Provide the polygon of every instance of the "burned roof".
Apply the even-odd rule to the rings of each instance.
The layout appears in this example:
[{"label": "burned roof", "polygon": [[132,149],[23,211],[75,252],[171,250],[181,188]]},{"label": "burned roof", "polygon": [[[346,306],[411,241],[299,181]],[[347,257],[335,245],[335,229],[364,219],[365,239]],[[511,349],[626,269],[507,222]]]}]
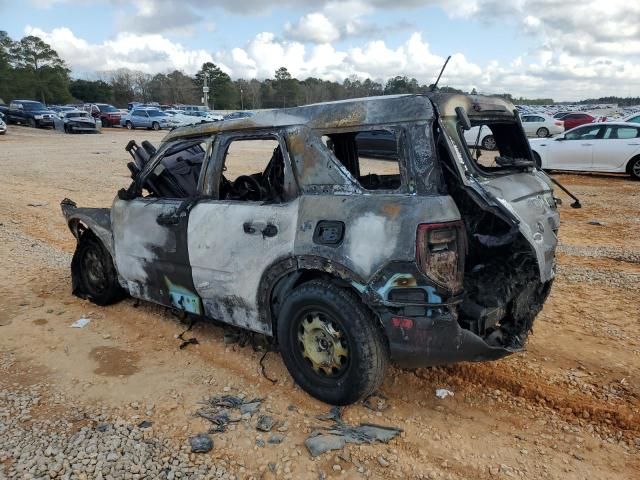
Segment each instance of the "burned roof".
[{"label": "burned roof", "polygon": [[473,96],[457,94],[429,93],[427,94],[410,94],[368,97],[312,104],[296,107],[258,111],[249,117],[185,126],[174,129],[165,137],[164,142],[186,137],[209,135],[230,131],[255,130],[274,127],[303,126],[311,128],[333,129],[360,126],[370,126],[430,120],[434,118],[434,104],[442,114],[452,115],[454,106],[463,105],[471,115],[482,110],[512,114],[515,107],[503,99],[495,97]]}]

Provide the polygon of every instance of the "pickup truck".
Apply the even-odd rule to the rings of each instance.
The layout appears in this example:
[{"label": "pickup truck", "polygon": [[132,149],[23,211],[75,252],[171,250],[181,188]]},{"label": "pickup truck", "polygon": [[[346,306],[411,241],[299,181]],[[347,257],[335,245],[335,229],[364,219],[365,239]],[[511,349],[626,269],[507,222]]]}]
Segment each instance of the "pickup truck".
[{"label": "pickup truck", "polygon": [[14,100],[10,102],[8,110],[6,112],[6,122],[13,124],[17,123],[29,125],[32,127],[53,127],[54,123],[55,113],[47,109],[43,103],[37,101],[27,100]]}]

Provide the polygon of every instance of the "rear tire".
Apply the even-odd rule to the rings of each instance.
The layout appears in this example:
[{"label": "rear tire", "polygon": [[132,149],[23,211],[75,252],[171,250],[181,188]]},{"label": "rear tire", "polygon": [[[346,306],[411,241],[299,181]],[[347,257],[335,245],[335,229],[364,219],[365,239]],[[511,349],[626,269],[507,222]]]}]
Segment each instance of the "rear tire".
[{"label": "rear tire", "polygon": [[160,126],[158,122],[153,122],[152,124],[152,128],[155,132],[156,131],[160,129]]},{"label": "rear tire", "polygon": [[630,160],[629,165],[628,163],[627,169],[628,173],[636,180],[640,180],[640,156],[637,156]]},{"label": "rear tire", "polygon": [[132,123],[133,122],[127,121],[126,122],[126,128],[130,130],[134,129],[134,127]]},{"label": "rear tire", "polygon": [[117,302],[124,297],[125,293],[118,281],[118,276],[111,255],[98,238],[92,232],[88,231],[81,236],[72,260],[73,293],[81,298],[85,298],[98,305],[104,306]]},{"label": "rear tire", "polygon": [[481,145],[483,149],[488,150],[495,150],[496,146],[496,143],[495,139],[493,135],[488,135],[482,139]]},{"label": "rear tire", "polygon": [[545,138],[549,136],[549,131],[546,127],[542,127],[537,130],[536,135],[540,138]]},{"label": "rear tire", "polygon": [[388,360],[388,348],[381,329],[377,326],[375,317],[354,293],[340,288],[328,281],[317,280],[305,283],[293,290],[286,299],[278,316],[277,333],[283,361],[297,384],[310,395],[324,402],[335,405],[348,405],[373,393],[382,383]]}]

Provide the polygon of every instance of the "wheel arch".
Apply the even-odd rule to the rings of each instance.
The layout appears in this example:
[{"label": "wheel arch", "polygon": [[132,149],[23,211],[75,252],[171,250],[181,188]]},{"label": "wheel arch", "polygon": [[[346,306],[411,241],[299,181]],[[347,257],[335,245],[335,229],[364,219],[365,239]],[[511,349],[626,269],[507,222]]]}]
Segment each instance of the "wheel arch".
[{"label": "wheel arch", "polygon": [[115,258],[114,241],[111,226],[110,208],[77,208],[73,201],[66,199],[60,204],[67,223],[68,227],[78,242],[82,236],[90,232],[96,236],[103,244],[114,260]]},{"label": "wheel arch", "polygon": [[627,162],[625,166],[625,172],[631,174],[631,168],[633,164],[636,160],[640,159],[640,153],[638,153],[630,158]]},{"label": "wheel arch", "polygon": [[258,291],[258,306],[264,321],[271,327],[274,339],[277,335],[277,317],[283,302],[289,292],[304,283],[314,280],[325,280],[333,283],[342,288],[355,294],[374,315],[378,316],[365,300],[363,293],[359,288],[364,289],[366,282],[351,270],[341,264],[316,256],[293,256],[277,261],[266,270],[261,279]]}]

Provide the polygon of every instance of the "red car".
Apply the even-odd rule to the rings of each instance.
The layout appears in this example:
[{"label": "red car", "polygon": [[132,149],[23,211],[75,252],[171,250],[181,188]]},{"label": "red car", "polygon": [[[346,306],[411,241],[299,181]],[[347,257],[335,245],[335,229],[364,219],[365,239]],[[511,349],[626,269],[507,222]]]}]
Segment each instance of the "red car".
[{"label": "red car", "polygon": [[561,119],[564,123],[565,131],[581,125],[594,122],[596,118],[586,113],[578,112],[570,113],[562,117]]},{"label": "red car", "polygon": [[101,122],[104,127],[120,126],[121,112],[110,104],[100,103],[95,104],[84,104],[84,110],[90,112],[94,118],[100,118]]}]

